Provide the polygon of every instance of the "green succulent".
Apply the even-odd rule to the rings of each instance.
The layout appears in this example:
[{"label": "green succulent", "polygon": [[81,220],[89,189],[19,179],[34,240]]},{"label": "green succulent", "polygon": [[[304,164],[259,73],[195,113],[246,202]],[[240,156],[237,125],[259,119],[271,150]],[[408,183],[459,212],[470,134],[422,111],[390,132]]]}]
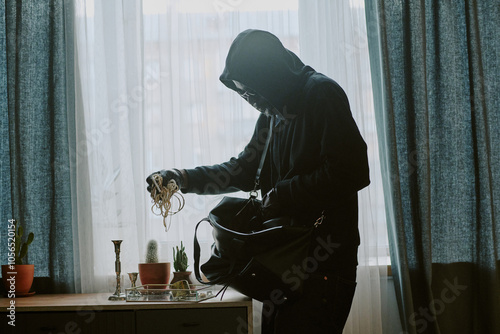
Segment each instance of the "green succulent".
[{"label": "green succulent", "polygon": [[188,266],[188,258],[186,253],[185,252],[185,248],[181,240],[181,247],[176,246],[173,250],[174,264],[174,268],[176,272],[184,272],[187,270]]},{"label": "green succulent", "polygon": [[34,234],[33,232],[29,233],[28,237],[26,242],[22,243],[22,239],[24,232],[24,228],[20,224],[17,228],[17,222],[18,221],[14,222],[15,234],[15,264],[23,264],[23,260],[27,255],[28,251],[28,247],[32,242],[34,238]]},{"label": "green succulent", "polygon": [[150,240],[147,245],[146,262],[147,263],[158,263],[158,244],[156,240]]}]

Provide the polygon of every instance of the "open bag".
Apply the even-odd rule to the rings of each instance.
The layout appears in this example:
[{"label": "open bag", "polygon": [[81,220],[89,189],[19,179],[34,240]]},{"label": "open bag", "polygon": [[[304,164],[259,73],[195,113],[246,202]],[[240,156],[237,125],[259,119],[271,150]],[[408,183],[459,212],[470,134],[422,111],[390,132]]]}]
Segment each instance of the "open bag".
[{"label": "open bag", "polygon": [[[254,198],[246,199],[230,197],[224,197],[220,203],[210,212],[208,217],[199,222],[196,228],[194,242],[195,277],[204,284],[218,284],[230,287],[250,297],[261,301],[288,300],[301,296],[303,281],[302,277],[293,273],[294,266],[302,266],[309,253],[309,247],[312,241],[314,229],[321,223],[323,216],[314,224],[310,226],[294,226],[289,217],[282,217],[265,221],[259,220],[260,212],[260,201]],[[214,242],[211,249],[211,255],[208,261],[201,266],[201,270],[209,282],[204,281],[201,276],[199,263],[200,257],[200,247],[197,238],[197,232],[199,225],[205,221],[210,223],[213,229]]]}]

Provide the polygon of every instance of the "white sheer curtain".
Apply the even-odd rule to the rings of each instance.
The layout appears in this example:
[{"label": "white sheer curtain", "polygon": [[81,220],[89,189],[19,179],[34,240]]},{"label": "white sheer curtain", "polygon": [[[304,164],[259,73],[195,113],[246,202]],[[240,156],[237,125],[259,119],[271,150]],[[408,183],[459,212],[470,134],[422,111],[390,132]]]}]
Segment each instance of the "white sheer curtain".
[{"label": "white sheer curtain", "polygon": [[[223,69],[226,55],[232,41],[240,31],[250,28],[264,29],[273,32],[294,51],[298,53],[298,33],[297,2],[284,1],[278,6],[263,1],[143,0],[77,0],[75,4],[75,31],[77,87],[77,159],[75,187],[78,195],[76,225],[79,243],[75,245],[79,265],[76,269],[82,281],[76,283],[82,292],[111,291],[113,287],[114,255],[112,239],[122,239],[121,253],[122,273],[137,271],[137,264],[144,259],[145,243],[154,238],[160,242],[160,261],[172,261],[172,248],[183,240],[188,254],[192,254],[194,225],[219,201],[220,196],[185,195],[186,205],[183,211],[168,221],[169,229],[166,233],[161,217],[152,215],[145,180],[150,173],[163,168],[188,168],[203,164],[220,163],[239,153],[252,135],[258,112],[221,84],[218,78]],[[201,229],[199,235],[204,256],[208,258],[212,238],[209,229]]]},{"label": "white sheer curtain", "polygon": [[[183,241],[191,256],[194,226],[216,203],[221,196],[185,195],[186,205],[184,210],[170,219],[168,233],[164,229],[161,218],[152,214],[144,180],[151,172],[165,168],[189,168],[204,164],[220,163],[239,153],[251,136],[258,113],[234,93],[223,86],[218,80],[231,42],[238,33],[248,28],[268,30],[278,36],[285,46],[295,52],[308,64],[338,81],[345,89],[350,99],[354,116],[370,149],[372,185],[360,193],[360,224],[362,239],[359,258],[358,289],[345,333],[381,333],[381,301],[379,264],[379,259],[387,256],[383,207],[379,174],[369,71],[364,14],[363,6],[347,1],[298,1],[226,0],[205,1],[201,0],[76,0],[75,34],[77,86],[77,160],[75,185],[78,196],[75,204],[78,214],[76,218],[79,244],[75,244],[77,259],[78,288],[82,292],[113,291],[114,252],[111,240],[122,239],[122,273],[137,271],[137,263],[143,260],[145,243],[152,238],[159,240],[161,251],[160,260],[172,261],[172,247]],[[208,255],[212,238],[209,229],[201,229],[200,234],[203,244],[202,254]]]},{"label": "white sheer curtain", "polygon": [[144,132],[144,78],[142,24],[142,9],[140,1],[107,1],[77,0],[75,4],[76,129],[77,133],[76,158],[76,179],[72,181],[77,193],[75,229],[77,236],[75,246],[77,269],[77,292],[113,291],[114,247],[111,240],[122,239],[122,272],[136,271],[140,256],[139,250],[144,242],[144,228],[147,204],[143,183],[145,171]]},{"label": "white sheer curtain", "polygon": [[320,0],[299,0],[300,53],[302,61],[337,81],[344,89],[349,97],[352,113],[368,146],[371,184],[359,193],[359,224],[361,240],[358,258],[359,263],[357,277],[358,284],[350,315],[343,333],[383,333],[382,326],[387,313],[382,312],[388,301],[387,288],[388,243],[378,150],[372,92],[365,13],[363,0],[338,1]]}]

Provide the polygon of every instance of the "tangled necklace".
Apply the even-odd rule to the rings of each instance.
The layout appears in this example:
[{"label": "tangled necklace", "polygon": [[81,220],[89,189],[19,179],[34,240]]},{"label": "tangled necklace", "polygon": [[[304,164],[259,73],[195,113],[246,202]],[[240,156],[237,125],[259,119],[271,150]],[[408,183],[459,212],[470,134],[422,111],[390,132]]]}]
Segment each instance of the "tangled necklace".
[{"label": "tangled necklace", "polygon": [[[163,186],[163,177],[159,174],[154,174],[152,177],[153,182],[156,186],[151,189],[152,204],[153,202],[151,209],[154,214],[163,217],[163,224],[167,232],[168,230],[166,220],[167,217],[175,214],[179,212],[183,209],[185,202],[184,198],[179,191],[179,188],[174,179],[169,180],[166,186]],[[178,204],[178,209],[175,211],[172,210],[172,197],[176,200]]]}]

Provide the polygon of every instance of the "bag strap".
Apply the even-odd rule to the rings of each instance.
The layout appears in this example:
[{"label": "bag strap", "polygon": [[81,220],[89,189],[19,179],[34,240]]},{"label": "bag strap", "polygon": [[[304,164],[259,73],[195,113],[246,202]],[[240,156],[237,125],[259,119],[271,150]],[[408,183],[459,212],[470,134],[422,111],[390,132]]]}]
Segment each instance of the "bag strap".
[{"label": "bag strap", "polygon": [[253,190],[250,194],[250,197],[256,198],[257,196],[257,189],[260,183],[260,175],[262,171],[265,160],[270,143],[271,138],[274,125],[274,116],[271,116],[270,125],[268,134],[262,154],[261,158],[256,174],[255,181],[255,185]]},{"label": "bag strap", "polygon": [[[209,285],[220,284],[226,284],[228,280],[235,274],[233,273],[236,260],[234,258],[226,275],[222,275],[216,279],[212,280],[208,282],[203,281],[200,271],[200,262],[201,248],[198,241],[197,234],[198,228],[201,223],[205,221],[209,222],[211,224],[210,220],[208,218],[204,218],[197,224],[195,228],[194,239],[194,266],[195,276],[198,281],[203,284]],[[242,241],[234,240],[233,241],[236,250],[240,251],[243,245]]]},{"label": "bag strap", "polygon": [[198,281],[203,284],[210,284],[206,282],[202,280],[199,267],[200,261],[201,248],[198,241],[197,234],[198,228],[201,223],[205,221],[210,222],[208,218],[205,218],[198,222],[195,228],[194,239],[194,266],[195,276]]}]

